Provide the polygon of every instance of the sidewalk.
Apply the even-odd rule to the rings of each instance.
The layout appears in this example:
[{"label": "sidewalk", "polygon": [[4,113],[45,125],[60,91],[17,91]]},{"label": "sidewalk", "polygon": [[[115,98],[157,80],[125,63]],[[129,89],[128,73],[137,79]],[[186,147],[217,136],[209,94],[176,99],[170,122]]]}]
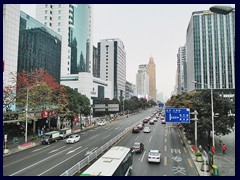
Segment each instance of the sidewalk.
[{"label": "sidewalk", "polygon": [[[214,162],[214,164],[218,166],[219,170],[219,175],[222,176],[235,176],[235,132],[232,132],[231,134],[221,137],[222,142],[220,141],[219,140],[219,136],[215,136],[215,140],[216,150],[215,154],[213,158]],[[201,166],[202,162],[197,162],[196,160],[195,153],[192,149],[191,147],[192,145],[191,144],[187,144],[187,140],[185,136],[183,134],[183,130],[178,129],[184,142],[186,146],[189,151],[196,168],[199,174],[199,176],[211,176],[211,172],[206,172],[205,174],[202,170],[201,172]],[[224,154],[222,153],[222,149],[221,147],[222,143],[226,144],[227,148],[226,154]]]}]

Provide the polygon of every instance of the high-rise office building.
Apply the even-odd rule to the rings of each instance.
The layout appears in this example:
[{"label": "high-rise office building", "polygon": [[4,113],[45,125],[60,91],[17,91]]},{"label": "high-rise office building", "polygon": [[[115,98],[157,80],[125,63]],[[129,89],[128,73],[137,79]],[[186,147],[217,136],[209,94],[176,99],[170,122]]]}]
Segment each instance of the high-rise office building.
[{"label": "high-rise office building", "polygon": [[3,4],[3,84],[4,86],[9,84],[10,82],[9,81],[11,77],[10,73],[14,73],[14,75],[17,71],[18,48],[19,32],[20,11],[20,5],[18,4]]},{"label": "high-rise office building", "polygon": [[124,98],[125,96],[126,73],[126,55],[124,46],[123,42],[119,39],[104,39],[99,42],[98,41],[98,46],[100,57],[100,79],[111,82],[113,89],[113,98],[117,99]]},{"label": "high-rise office building", "polygon": [[84,4],[37,4],[36,18],[42,23],[51,28],[62,36],[61,73],[61,77],[69,74],[77,74],[80,72],[87,72],[92,73],[92,26],[92,5]]},{"label": "high-rise office building", "polygon": [[92,70],[93,74],[93,77],[100,78],[100,58],[99,54],[100,52],[98,51],[101,49],[94,46],[93,47],[93,61],[92,59],[93,63],[93,72]]},{"label": "high-rise office building", "polygon": [[60,77],[61,55],[61,36],[54,31],[39,22],[25,13],[21,11],[20,16],[19,36],[18,59],[18,72],[22,72],[23,69],[26,72],[30,72],[35,69],[43,69],[47,71],[54,79],[55,77],[56,82],[60,83]]},{"label": "high-rise office building", "polygon": [[152,57],[150,57],[148,65],[148,69],[149,81],[149,99],[151,99],[155,101],[156,103],[156,66],[155,68],[154,58]]},{"label": "high-rise office building", "polygon": [[185,48],[186,47],[182,46],[180,48],[179,46],[177,57],[177,94],[181,94],[181,93],[186,91],[186,88],[184,82],[185,84],[185,76],[183,76],[187,74],[184,74],[186,58]]},{"label": "high-rise office building", "polygon": [[[16,83],[11,81],[12,76],[11,73],[15,74],[17,71],[18,50],[19,31],[20,11],[20,5],[18,4],[3,4],[3,87],[11,85],[15,87]],[[14,110],[16,106],[10,106],[12,107],[7,107],[10,109]],[[15,93],[17,92],[12,92]]]},{"label": "high-rise office building", "polygon": [[[186,50],[187,74],[187,91],[191,91],[195,89],[209,89],[211,88],[221,90],[225,92],[229,91],[234,93],[235,89],[235,10],[227,15],[222,15],[210,12],[211,11],[199,11],[193,12],[190,21],[189,25],[187,29]],[[196,80],[199,83],[191,83]]]},{"label": "high-rise office building", "polygon": [[138,74],[137,72],[136,79],[136,89],[137,97],[140,98],[144,98],[148,100],[149,96],[149,81],[148,70],[148,66],[145,64],[141,64],[143,65],[139,65]]}]

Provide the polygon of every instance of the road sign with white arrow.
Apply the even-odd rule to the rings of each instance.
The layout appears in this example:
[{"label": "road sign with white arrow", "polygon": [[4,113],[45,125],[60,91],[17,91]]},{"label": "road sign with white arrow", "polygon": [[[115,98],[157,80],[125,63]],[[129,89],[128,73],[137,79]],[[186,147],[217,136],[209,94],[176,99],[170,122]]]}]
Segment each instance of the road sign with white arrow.
[{"label": "road sign with white arrow", "polygon": [[165,121],[169,123],[190,123],[190,109],[188,108],[168,108],[166,109],[165,110]]},{"label": "road sign with white arrow", "polygon": [[81,148],[83,147],[81,146],[77,148],[68,152],[67,154],[68,154],[72,153]]}]

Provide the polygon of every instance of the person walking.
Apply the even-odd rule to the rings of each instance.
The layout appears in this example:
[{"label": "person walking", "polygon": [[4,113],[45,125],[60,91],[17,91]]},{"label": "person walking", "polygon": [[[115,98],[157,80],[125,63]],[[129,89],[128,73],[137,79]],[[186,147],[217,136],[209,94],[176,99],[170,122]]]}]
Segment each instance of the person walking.
[{"label": "person walking", "polygon": [[223,153],[224,155],[227,148],[225,144],[224,145],[223,143],[222,148]]},{"label": "person walking", "polygon": [[216,150],[214,146],[212,146],[211,150],[213,154],[213,156]]}]

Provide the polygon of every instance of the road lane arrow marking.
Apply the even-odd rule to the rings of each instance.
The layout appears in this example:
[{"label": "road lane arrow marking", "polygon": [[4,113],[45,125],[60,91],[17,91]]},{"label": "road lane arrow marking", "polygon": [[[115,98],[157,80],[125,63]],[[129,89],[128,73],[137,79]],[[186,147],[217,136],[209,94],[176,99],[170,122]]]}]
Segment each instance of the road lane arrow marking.
[{"label": "road lane arrow marking", "polygon": [[78,149],[82,148],[82,146],[81,146],[77,148],[73,150],[72,150],[65,154],[67,155],[74,152]]},{"label": "road lane arrow marking", "polygon": [[173,160],[177,162],[183,161],[182,160],[182,158],[177,156],[171,158],[173,159]]},{"label": "road lane arrow marking", "polygon": [[49,154],[57,151],[67,146],[62,146],[64,147],[61,147],[57,149],[50,151]]},{"label": "road lane arrow marking", "polygon": [[46,148],[50,146],[48,145],[45,146],[41,148],[36,149],[30,152],[36,152]]}]

